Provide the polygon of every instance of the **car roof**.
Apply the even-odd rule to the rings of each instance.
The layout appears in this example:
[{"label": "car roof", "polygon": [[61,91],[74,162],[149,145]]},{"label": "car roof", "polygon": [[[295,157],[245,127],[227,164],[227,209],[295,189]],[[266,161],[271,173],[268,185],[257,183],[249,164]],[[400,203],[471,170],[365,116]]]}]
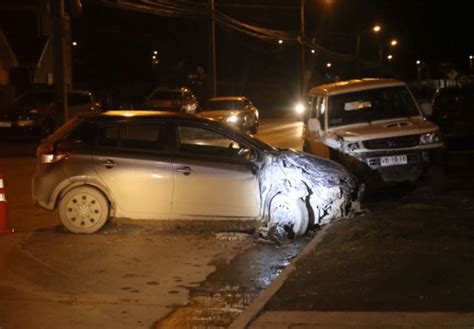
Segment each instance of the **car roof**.
[{"label": "car roof", "polygon": [[403,81],[391,79],[371,78],[367,78],[363,79],[356,79],[325,84],[311,88],[308,93],[311,94],[318,94],[331,95],[350,92],[368,89],[373,89],[386,87],[399,86],[404,86],[405,84]]},{"label": "car roof", "polygon": [[248,99],[244,96],[221,96],[223,97],[218,97],[210,98],[209,101],[242,101]]},{"label": "car roof", "polygon": [[131,119],[158,118],[188,120],[205,122],[214,121],[208,119],[199,117],[189,114],[182,112],[155,111],[149,110],[138,110],[134,109],[132,110],[109,110],[104,112],[98,113],[87,113],[79,114],[80,117],[87,118],[98,121],[114,121],[122,119],[125,120]]}]

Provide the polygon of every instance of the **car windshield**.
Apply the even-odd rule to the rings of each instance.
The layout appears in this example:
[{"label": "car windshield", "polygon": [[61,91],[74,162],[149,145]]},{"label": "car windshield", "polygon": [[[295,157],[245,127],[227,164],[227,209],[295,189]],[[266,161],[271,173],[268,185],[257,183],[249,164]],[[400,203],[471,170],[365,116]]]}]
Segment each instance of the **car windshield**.
[{"label": "car windshield", "polygon": [[211,100],[213,101],[209,101],[205,107],[204,111],[212,111],[231,110],[239,110],[243,108],[243,102],[239,100]]},{"label": "car windshield", "polygon": [[402,86],[395,86],[397,87],[380,88],[347,93],[336,95],[329,97],[329,109],[328,118],[330,127],[340,126],[374,121],[388,119],[404,117],[419,116],[420,113],[412,97],[406,87]]},{"label": "car windshield", "polygon": [[167,99],[168,100],[179,100],[181,97],[181,92],[177,91],[156,91],[148,98],[151,100]]}]

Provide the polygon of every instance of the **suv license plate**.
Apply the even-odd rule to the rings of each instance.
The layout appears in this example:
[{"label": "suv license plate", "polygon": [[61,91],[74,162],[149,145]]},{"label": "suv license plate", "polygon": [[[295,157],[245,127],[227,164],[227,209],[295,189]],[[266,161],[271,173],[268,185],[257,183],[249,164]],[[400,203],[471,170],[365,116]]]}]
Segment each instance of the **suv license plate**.
[{"label": "suv license plate", "polygon": [[405,155],[395,155],[397,156],[393,156],[381,157],[380,160],[381,166],[385,167],[386,166],[391,166],[398,165],[407,164],[407,156]]}]

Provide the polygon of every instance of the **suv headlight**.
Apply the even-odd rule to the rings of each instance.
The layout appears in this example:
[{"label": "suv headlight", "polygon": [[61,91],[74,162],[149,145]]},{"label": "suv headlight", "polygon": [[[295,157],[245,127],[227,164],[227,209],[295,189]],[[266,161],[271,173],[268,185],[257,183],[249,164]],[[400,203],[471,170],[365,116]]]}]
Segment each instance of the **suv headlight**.
[{"label": "suv headlight", "polygon": [[441,137],[438,130],[423,134],[420,135],[420,143],[421,145],[437,143],[441,141]]}]

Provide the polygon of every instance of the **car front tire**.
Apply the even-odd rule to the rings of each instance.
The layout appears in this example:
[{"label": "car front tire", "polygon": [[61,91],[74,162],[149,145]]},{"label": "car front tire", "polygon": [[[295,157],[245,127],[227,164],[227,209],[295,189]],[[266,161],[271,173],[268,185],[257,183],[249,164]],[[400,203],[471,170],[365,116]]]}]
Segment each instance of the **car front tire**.
[{"label": "car front tire", "polygon": [[82,186],[68,191],[61,199],[59,205],[59,213],[61,221],[66,229],[74,233],[80,233],[87,234],[94,233],[103,227],[107,220],[109,215],[109,203],[106,197],[98,190],[92,187]]},{"label": "car front tire", "polygon": [[296,199],[296,200],[286,193],[279,193],[272,198],[269,208],[269,218],[270,216],[269,225],[271,227],[276,227],[278,232],[281,234],[291,229],[296,237],[304,235],[308,229],[309,221],[309,215],[307,207],[304,201],[300,198]]}]

